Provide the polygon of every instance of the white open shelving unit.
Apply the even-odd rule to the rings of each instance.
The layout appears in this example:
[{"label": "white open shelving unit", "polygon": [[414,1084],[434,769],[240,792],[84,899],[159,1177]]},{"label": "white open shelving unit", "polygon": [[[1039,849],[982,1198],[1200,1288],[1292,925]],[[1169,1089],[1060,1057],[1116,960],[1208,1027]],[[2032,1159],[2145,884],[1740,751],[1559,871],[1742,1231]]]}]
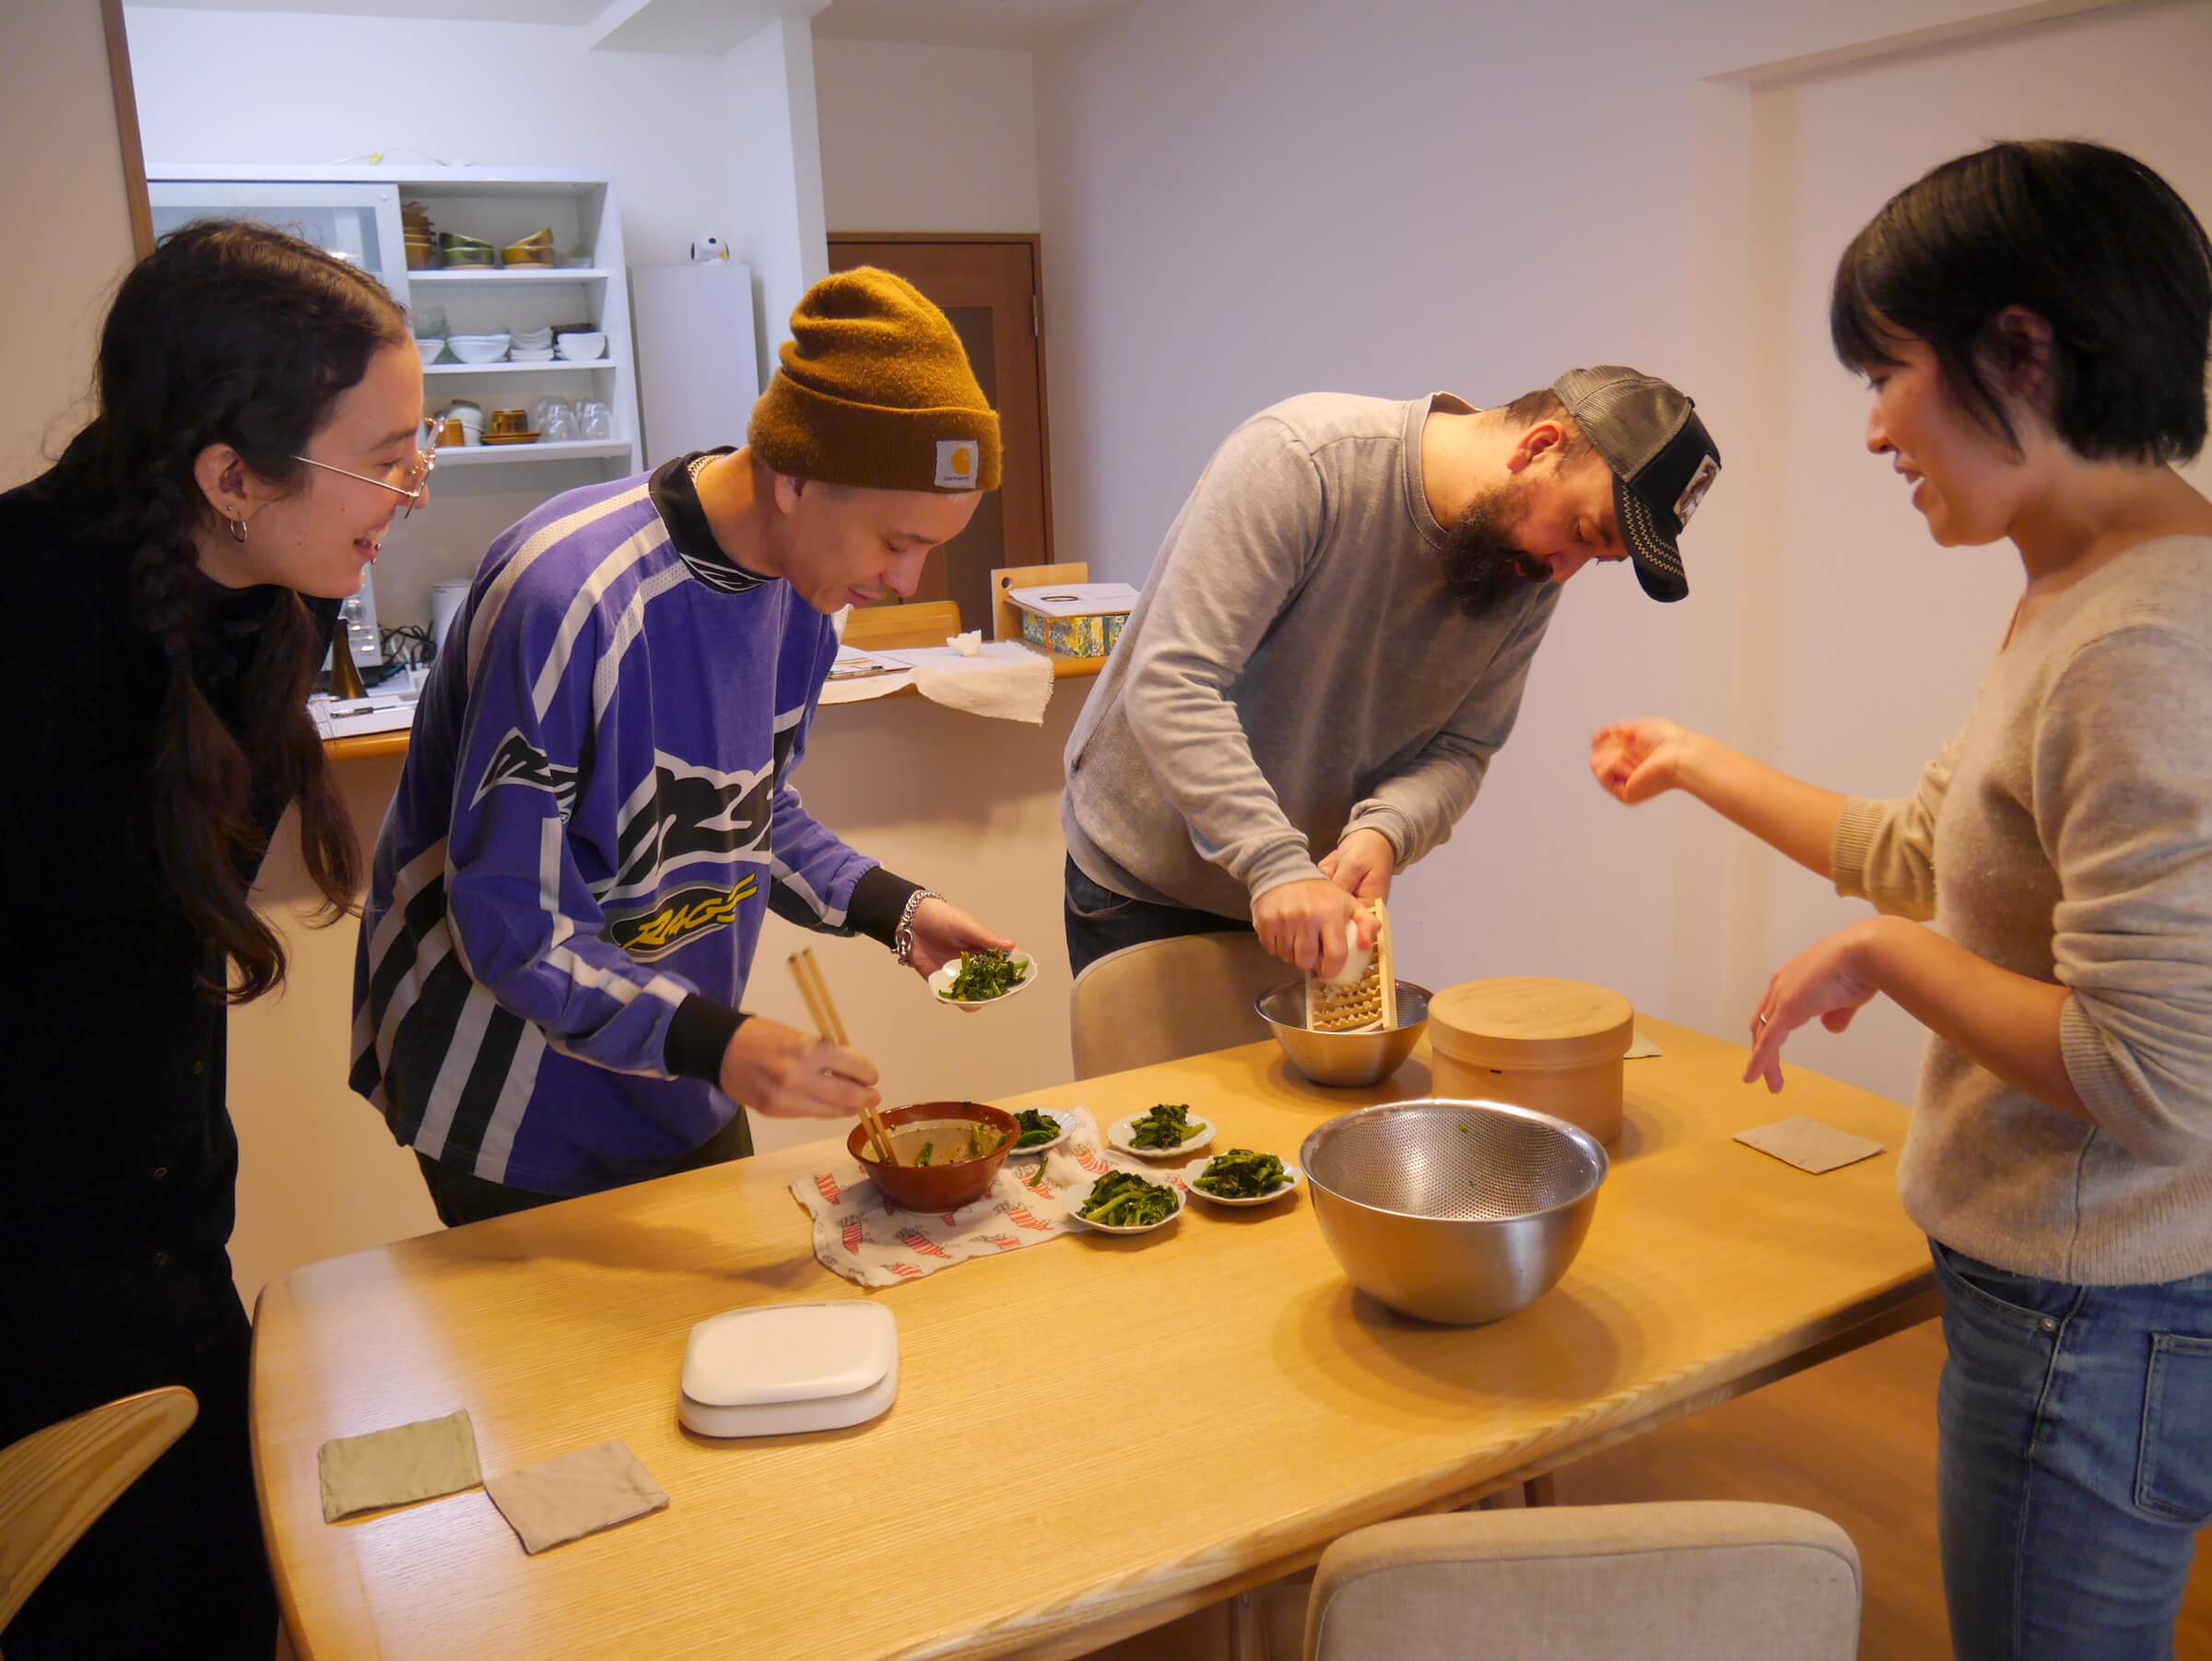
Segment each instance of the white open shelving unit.
[{"label": "white open shelving unit", "polygon": [[[539,326],[578,326],[607,335],[606,355],[588,362],[464,364],[448,359],[426,369],[426,410],[433,415],[455,398],[468,397],[485,406],[552,395],[608,403],[614,418],[613,439],[441,451],[439,468],[568,464],[581,483],[642,469],[643,462],[629,293],[616,184],[604,175],[553,170],[385,166],[296,167],[164,163],[147,170],[158,233],[207,215],[256,218],[285,227],[373,272],[420,326],[442,319],[447,333],[491,333]],[[477,270],[406,269],[400,206],[422,202],[434,227],[503,246],[547,226],[562,265],[557,267]]]},{"label": "white open shelving unit", "polygon": [[[471,575],[492,541],[513,522],[560,492],[644,470],[629,282],[616,184],[604,175],[562,171],[406,166],[244,166],[169,163],[147,168],[157,234],[206,217],[243,218],[280,226],[374,274],[408,312],[418,332],[481,334],[546,326],[605,332],[608,349],[599,360],[472,365],[447,359],[424,369],[425,413],[434,417],[458,397],[484,408],[529,407],[546,395],[607,403],[613,418],[610,439],[441,448],[430,510],[393,526],[371,581],[342,614],[357,663],[374,662],[382,625],[426,620],[435,583]],[[405,263],[402,205],[422,202],[433,225],[503,247],[545,226],[553,231],[558,267],[408,270]],[[357,736],[377,729],[392,741],[412,723],[412,694],[375,686],[365,713],[323,704],[326,733]]]}]

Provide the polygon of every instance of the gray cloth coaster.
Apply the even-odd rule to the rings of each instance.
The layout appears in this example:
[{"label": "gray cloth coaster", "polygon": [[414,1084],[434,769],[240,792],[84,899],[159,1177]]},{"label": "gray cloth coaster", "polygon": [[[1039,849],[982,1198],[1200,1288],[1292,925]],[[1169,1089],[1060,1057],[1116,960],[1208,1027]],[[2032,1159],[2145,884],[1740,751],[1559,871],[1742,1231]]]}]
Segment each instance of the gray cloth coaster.
[{"label": "gray cloth coaster", "polygon": [[533,1554],[666,1507],[670,1501],[623,1442],[611,1441],[487,1480],[486,1488],[494,1502],[518,1536],[526,1552]]},{"label": "gray cloth coaster", "polygon": [[463,1409],[442,1419],[422,1420],[367,1434],[326,1442],[318,1452],[323,1513],[327,1524],[363,1512],[454,1492],[479,1485],[482,1477],[469,1415]]},{"label": "gray cloth coaster", "polygon": [[1819,1174],[1881,1153],[1885,1145],[1839,1130],[1802,1115],[1737,1134],[1734,1139],[1809,1172]]}]

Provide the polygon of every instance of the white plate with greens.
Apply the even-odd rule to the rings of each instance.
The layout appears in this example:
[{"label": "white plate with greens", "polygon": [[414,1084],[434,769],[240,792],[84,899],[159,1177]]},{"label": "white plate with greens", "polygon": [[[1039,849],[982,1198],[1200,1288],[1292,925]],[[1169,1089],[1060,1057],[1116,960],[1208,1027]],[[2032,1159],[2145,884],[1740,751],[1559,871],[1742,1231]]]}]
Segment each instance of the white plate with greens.
[{"label": "white plate with greens", "polygon": [[928,986],[940,1003],[970,1013],[1001,1003],[1031,984],[1037,977],[1037,965],[1030,954],[1018,950],[1005,953],[987,951],[967,953],[943,965],[928,977]]},{"label": "white plate with greens", "polygon": [[[1116,1170],[1096,1179],[1079,1198],[1072,1192],[1066,1196],[1072,1216],[1082,1226],[1103,1233],[1123,1235],[1145,1233],[1167,1226],[1180,1217],[1188,1202],[1171,1176],[1160,1183],[1135,1173]],[[1147,1220],[1124,1223],[1100,1220],[1083,1215],[1083,1207],[1090,1203],[1101,1187],[1118,1181],[1121,1185],[1143,1184],[1134,1203],[1157,1207],[1159,1202],[1154,1190],[1164,1191],[1170,1206],[1164,1214]],[[1115,1209],[1114,1198],[1110,1195],[1105,1208],[1110,1214]]]},{"label": "white plate with greens", "polygon": [[1139,1125],[1157,1109],[1149,1109],[1146,1113],[1128,1116],[1115,1122],[1108,1128],[1107,1137],[1110,1145],[1118,1150],[1145,1160],[1163,1160],[1194,1153],[1210,1145],[1216,1133],[1213,1123],[1194,1112],[1187,1113],[1188,1134],[1178,1142],[1155,1146],[1138,1144],[1136,1137]]},{"label": "white plate with greens", "polygon": [[1181,1174],[1182,1183],[1194,1195],[1212,1204],[1233,1207],[1259,1206],[1272,1203],[1295,1191],[1303,1175],[1296,1165],[1277,1159],[1280,1178],[1263,1193],[1249,1195],[1217,1194],[1200,1185],[1200,1180],[1218,1163],[1230,1163],[1232,1172],[1246,1160],[1275,1158],[1247,1149],[1231,1149],[1224,1154],[1194,1160]]},{"label": "white plate with greens", "polygon": [[[1041,1155],[1063,1144],[1066,1139],[1076,1121],[1073,1114],[1054,1110],[1022,1110],[1026,1112],[1033,1111],[1046,1125],[1056,1127],[1056,1133],[1050,1138],[1022,1146],[1018,1136],[1016,1146],[1009,1150],[1009,1157]],[[1023,1115],[1018,1112],[1015,1116],[1018,1122]]]}]

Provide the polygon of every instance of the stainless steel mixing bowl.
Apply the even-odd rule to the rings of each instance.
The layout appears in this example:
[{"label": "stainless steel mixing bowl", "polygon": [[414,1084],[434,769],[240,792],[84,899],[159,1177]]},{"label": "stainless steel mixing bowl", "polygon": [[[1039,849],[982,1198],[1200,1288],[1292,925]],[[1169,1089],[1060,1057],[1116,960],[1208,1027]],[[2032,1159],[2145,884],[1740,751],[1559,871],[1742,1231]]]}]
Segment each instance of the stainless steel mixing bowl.
[{"label": "stainless steel mixing bowl", "polygon": [[1426,1027],[1430,992],[1402,978],[1395,983],[1399,1026],[1388,1031],[1359,1033],[1315,1032],[1305,1026],[1303,976],[1272,987],[1255,1000],[1254,1010],[1268,1027],[1290,1065],[1314,1083],[1334,1087],[1367,1087],[1385,1079],[1404,1063]]},{"label": "stainless steel mixing bowl", "polygon": [[1586,1235],[1610,1160],[1602,1146],[1587,1133],[1559,1118],[1520,1107],[1483,1101],[1426,1099],[1369,1108],[1331,1120],[1306,1138],[1300,1156],[1324,1239],[1353,1284],[1399,1312],[1434,1322],[1464,1325],[1494,1321],[1524,1308],[1558,1282],[1574,1258]]}]

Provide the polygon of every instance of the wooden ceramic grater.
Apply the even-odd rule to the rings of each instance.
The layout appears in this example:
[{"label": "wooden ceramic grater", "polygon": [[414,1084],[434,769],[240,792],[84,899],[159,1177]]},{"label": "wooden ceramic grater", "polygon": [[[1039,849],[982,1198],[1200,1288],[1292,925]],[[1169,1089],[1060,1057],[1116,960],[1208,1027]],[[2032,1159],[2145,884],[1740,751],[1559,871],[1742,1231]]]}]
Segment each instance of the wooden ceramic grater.
[{"label": "wooden ceramic grater", "polygon": [[[1345,984],[1333,984],[1311,972],[1305,977],[1307,1025],[1314,1031],[1343,1033],[1394,1031],[1396,1026],[1394,954],[1386,906],[1379,900],[1371,907],[1375,925],[1374,949],[1363,971]],[[1359,954],[1353,943],[1349,963],[1357,964]]]}]

